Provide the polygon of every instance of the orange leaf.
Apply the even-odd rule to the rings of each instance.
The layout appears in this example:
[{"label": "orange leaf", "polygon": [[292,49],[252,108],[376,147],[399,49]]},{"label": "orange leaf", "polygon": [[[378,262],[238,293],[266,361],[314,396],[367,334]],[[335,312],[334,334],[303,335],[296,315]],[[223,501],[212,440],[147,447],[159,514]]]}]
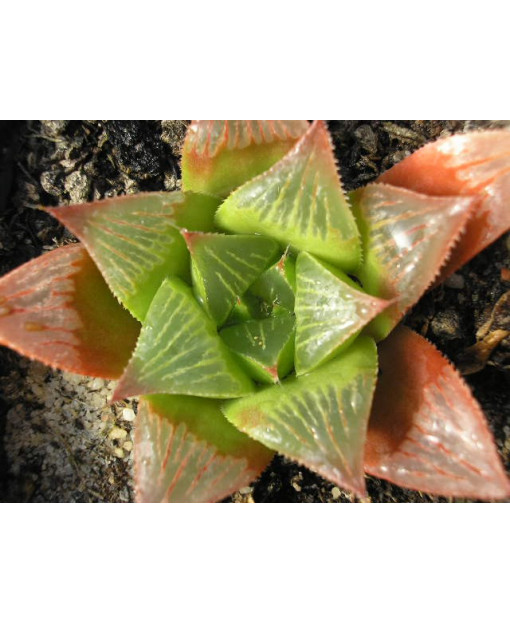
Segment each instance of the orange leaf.
[{"label": "orange leaf", "polygon": [[364,263],[358,274],[366,291],[374,296],[395,301],[369,326],[377,340],[386,337],[408,309],[420,298],[435,278],[462,232],[471,214],[473,199],[468,197],[432,197],[385,184],[371,184],[351,194],[353,209],[357,217],[364,247]]},{"label": "orange leaf", "polygon": [[440,281],[455,271],[490,244],[510,228],[510,211],[508,207],[510,200],[510,131],[500,130],[456,135],[428,144],[381,175],[378,181],[408,189],[431,196],[450,196],[457,195],[472,196],[478,198],[476,208],[464,234],[455,248],[449,261],[441,272]]},{"label": "orange leaf", "polygon": [[114,379],[119,378],[135,346],[140,326],[116,301],[95,265],[81,244],[73,244],[53,250],[40,257],[25,264],[0,279],[0,343],[19,352],[23,355],[40,361],[48,365],[79,374]]},{"label": "orange leaf", "polygon": [[380,344],[379,352],[381,373],[377,386],[368,432],[365,460],[365,472],[405,487],[441,495],[487,499],[499,499],[510,496],[510,484],[502,465],[490,431],[482,412],[467,386],[453,366],[427,340],[402,325]]}]

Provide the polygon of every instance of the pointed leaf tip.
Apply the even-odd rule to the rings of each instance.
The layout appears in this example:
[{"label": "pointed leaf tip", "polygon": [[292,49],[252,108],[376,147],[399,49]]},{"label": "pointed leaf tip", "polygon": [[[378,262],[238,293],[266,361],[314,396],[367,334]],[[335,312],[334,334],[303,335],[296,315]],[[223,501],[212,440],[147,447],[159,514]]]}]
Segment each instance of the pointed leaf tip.
[{"label": "pointed leaf tip", "polygon": [[384,173],[380,177],[378,181],[415,191],[432,197],[462,195],[476,198],[476,207],[463,235],[453,250],[450,259],[441,272],[440,281],[455,271],[503,234],[510,229],[510,211],[508,207],[510,200],[510,130],[491,130],[450,136],[426,145]]},{"label": "pointed leaf tip", "polygon": [[135,346],[140,326],[116,301],[82,244],[73,244],[53,250],[9,273],[0,280],[0,342],[26,356],[40,361],[48,365],[79,374],[114,379],[119,378]]},{"label": "pointed leaf tip", "polygon": [[143,394],[167,393],[219,398],[230,398],[243,396],[253,391],[253,383],[234,361],[230,352],[219,337],[214,324],[195,299],[190,288],[177,278],[167,278],[160,287],[151,304],[133,355],[114,393],[113,400]]},{"label": "pointed leaf tip", "polygon": [[377,340],[386,337],[408,309],[417,301],[434,280],[470,217],[474,206],[472,197],[431,197],[384,184],[371,184],[351,194],[351,198],[362,236],[364,248],[364,263],[358,275],[366,291],[375,296],[394,301],[371,325],[370,329]]},{"label": "pointed leaf tip", "polygon": [[221,413],[220,401],[193,397],[161,395],[143,396],[139,404],[134,450],[135,489],[137,502],[187,502],[194,503],[219,501],[233,492],[250,484],[271,460],[273,453],[234,428]]},{"label": "pointed leaf tip", "polygon": [[488,500],[510,497],[510,482],[504,471],[490,431],[481,410],[457,371],[431,344],[408,328],[401,326],[379,345],[381,375],[378,382],[368,431],[365,460],[365,468],[368,473],[390,481],[404,487],[446,496],[467,497]]},{"label": "pointed leaf tip", "polygon": [[205,231],[213,229],[213,216],[220,200],[199,194],[175,192],[145,193],[118,197],[85,204],[46,209],[82,241],[115,295],[137,319],[143,320],[151,301],[164,278],[169,275],[175,275],[189,281],[189,255],[179,228],[198,229]]},{"label": "pointed leaf tip", "polygon": [[290,245],[300,250],[308,251],[348,272],[358,267],[361,256],[359,233],[338,175],[330,137],[324,122],[316,121],[288,154],[263,174],[245,184],[230,195],[216,212],[216,223],[223,229],[239,233],[256,233],[270,236],[284,245]]},{"label": "pointed leaf tip", "polygon": [[296,350],[295,361],[296,373],[300,375],[314,369],[350,345],[362,329],[374,318],[389,306],[391,302],[365,294],[355,283],[339,270],[322,262],[305,252],[300,252],[296,265]]}]

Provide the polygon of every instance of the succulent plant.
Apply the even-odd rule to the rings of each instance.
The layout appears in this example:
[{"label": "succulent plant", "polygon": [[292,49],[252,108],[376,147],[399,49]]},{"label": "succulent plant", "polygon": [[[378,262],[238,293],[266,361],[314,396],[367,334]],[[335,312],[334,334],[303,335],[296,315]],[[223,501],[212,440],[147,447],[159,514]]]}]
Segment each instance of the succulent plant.
[{"label": "succulent plant", "polygon": [[429,287],[448,276],[510,228],[510,131],[489,131],[454,136],[429,144],[382,175],[377,182],[348,194],[343,191],[325,123],[300,121],[250,122],[194,122],[188,129],[182,156],[183,191],[143,193],[48,210],[82,242],[57,248],[11,272],[0,280],[0,342],[27,356],[71,372],[119,380],[112,401],[140,395],[135,434],[135,480],[137,501],[199,502],[216,501],[253,481],[278,451],[361,497],[365,494],[365,472],[423,492],[491,500],[510,496],[510,485],[482,411],[455,368],[423,337],[398,323]]}]

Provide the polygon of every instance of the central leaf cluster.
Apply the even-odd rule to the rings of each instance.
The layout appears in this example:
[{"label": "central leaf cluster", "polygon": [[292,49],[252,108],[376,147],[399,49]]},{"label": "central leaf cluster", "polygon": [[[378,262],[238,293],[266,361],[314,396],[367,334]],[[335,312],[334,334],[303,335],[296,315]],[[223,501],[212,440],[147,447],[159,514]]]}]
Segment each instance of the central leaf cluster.
[{"label": "central leaf cluster", "polygon": [[[165,277],[147,311],[138,344],[119,386],[123,394],[167,393],[192,395],[223,399],[243,396],[255,390],[254,383],[273,384],[283,380],[294,371],[297,376],[313,371],[349,346],[361,330],[382,308],[381,301],[368,295],[341,269],[289,244],[285,247],[279,242],[265,235],[192,231],[182,227],[180,231],[189,253],[191,286],[187,285],[183,274]],[[231,230],[238,229],[236,204],[225,202],[216,214],[217,221],[228,222]],[[293,230],[300,226],[290,219],[287,226]],[[194,201],[203,205],[202,197],[195,194]]]}]

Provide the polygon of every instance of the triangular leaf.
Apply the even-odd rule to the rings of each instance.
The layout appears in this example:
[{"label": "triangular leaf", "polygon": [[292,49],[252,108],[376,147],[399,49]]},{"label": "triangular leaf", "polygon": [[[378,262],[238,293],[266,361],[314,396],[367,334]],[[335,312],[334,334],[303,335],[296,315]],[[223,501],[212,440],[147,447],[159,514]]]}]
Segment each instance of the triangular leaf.
[{"label": "triangular leaf", "polygon": [[454,272],[510,228],[510,211],[508,207],[510,200],[510,132],[506,130],[467,133],[444,138],[425,146],[390,169],[380,177],[379,181],[433,196],[449,196],[460,195],[477,196],[476,207],[463,235],[454,249],[450,258],[441,273],[441,279]]},{"label": "triangular leaf", "polygon": [[0,280],[0,343],[18,351],[25,356],[38,360],[48,365],[79,374],[114,379],[121,375],[135,346],[140,326],[116,301],[95,265],[81,244],[73,244],[53,250],[11,272]]},{"label": "triangular leaf", "polygon": [[293,312],[295,303],[295,258],[285,253],[278,262],[264,272],[249,288],[249,293],[261,299],[266,303],[272,314],[276,313],[281,309]]},{"label": "triangular leaf", "polygon": [[222,234],[191,232],[183,232],[191,255],[193,287],[198,298],[219,327],[225,322],[237,300],[271,263],[279,252],[279,247],[275,242],[265,237],[250,235],[231,236]]},{"label": "triangular leaf", "polygon": [[190,288],[177,278],[168,278],[162,284],[151,304],[134,353],[115,391],[113,400],[135,395],[160,393],[193,395],[202,397],[225,398],[244,396],[253,390],[252,382],[234,361],[232,355],[217,334],[214,324],[196,301]]},{"label": "triangular leaf", "polygon": [[48,212],[57,218],[83,242],[116,296],[137,319],[143,320],[154,295],[165,277],[173,274],[189,281],[189,254],[178,228],[185,228],[206,230],[213,229],[213,216],[218,204],[217,199],[192,193],[184,194],[180,192],[157,192],[118,197],[87,204],[56,208],[47,208]]},{"label": "triangular leaf", "polygon": [[294,331],[295,321],[293,316],[289,313],[282,313],[276,316],[261,320],[252,320],[226,328],[220,332],[220,336],[227,346],[241,359],[252,378],[263,383],[275,383],[284,378],[293,369],[294,351]]},{"label": "triangular leaf", "polygon": [[189,126],[183,148],[182,167],[183,189],[225,197],[233,190],[248,180],[265,171],[283,157],[308,128],[308,121],[233,121],[220,120],[216,121],[195,121]]},{"label": "triangular leaf", "polygon": [[225,416],[239,429],[265,445],[296,460],[334,482],[361,495],[365,493],[363,473],[363,451],[377,369],[377,355],[374,342],[369,337],[360,337],[345,353],[317,370],[301,377],[261,391],[254,395],[227,403],[224,409]]},{"label": "triangular leaf", "polygon": [[238,233],[259,233],[275,238],[285,245],[290,244],[300,250],[306,250],[348,271],[356,268],[360,261],[360,243],[357,227],[342,189],[334,158],[330,137],[323,122],[315,122],[304,136],[286,156],[269,170],[232,193],[220,207],[216,215],[216,222],[221,228]]},{"label": "triangular leaf", "polygon": [[340,349],[346,348],[356,337],[364,326],[388,306],[390,302],[367,295],[351,280],[339,270],[321,262],[306,252],[301,252],[298,257],[296,267],[296,333],[295,364],[297,375],[308,372],[339,353]]},{"label": "triangular leaf", "polygon": [[192,397],[161,395],[144,396],[140,401],[134,440],[135,489],[137,502],[216,502],[233,492],[250,484],[270,461],[273,453],[237,430],[224,417],[219,406],[221,401]]},{"label": "triangular leaf", "polygon": [[368,433],[365,468],[368,473],[391,481],[401,486],[441,495],[493,499],[510,496],[510,483],[501,464],[493,439],[481,410],[460,376],[451,365],[431,344],[408,328],[401,326],[379,346],[381,374],[377,387]]},{"label": "triangular leaf", "polygon": [[352,194],[353,209],[357,217],[364,244],[364,263],[358,274],[365,290],[376,297],[396,300],[370,326],[376,340],[386,337],[403,315],[419,298],[433,281],[463,229],[470,216],[474,201],[467,197],[430,197],[383,184],[371,184]]}]

